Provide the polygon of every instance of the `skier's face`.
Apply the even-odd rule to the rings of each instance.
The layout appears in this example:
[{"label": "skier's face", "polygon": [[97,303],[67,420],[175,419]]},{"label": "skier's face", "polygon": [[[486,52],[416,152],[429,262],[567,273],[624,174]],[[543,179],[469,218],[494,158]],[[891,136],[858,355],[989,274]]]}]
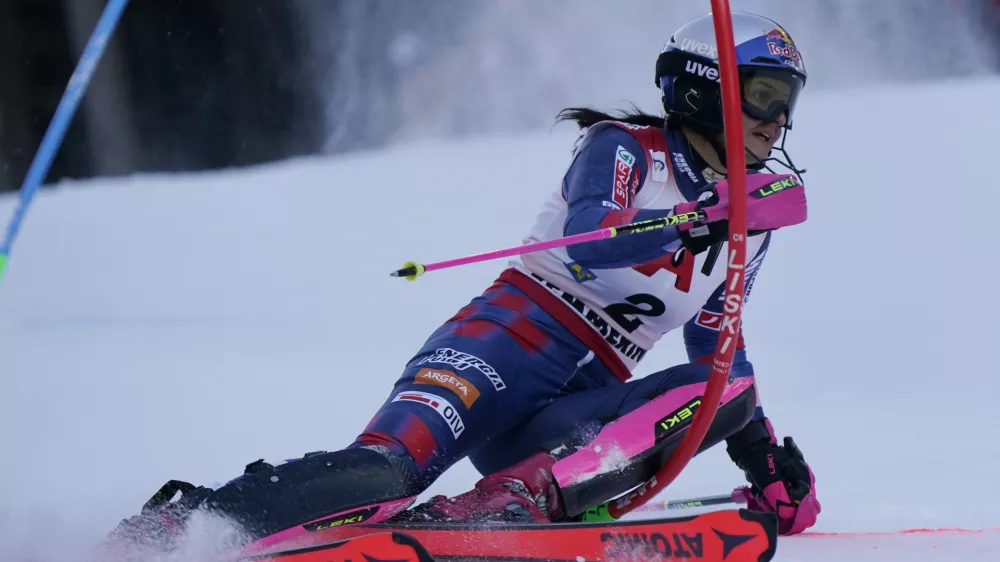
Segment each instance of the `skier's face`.
[{"label": "skier's face", "polygon": [[744,113],[743,118],[744,141],[747,149],[756,157],[761,160],[767,158],[771,150],[779,139],[786,121],[785,114],[781,114],[776,121],[762,121],[751,117]]}]

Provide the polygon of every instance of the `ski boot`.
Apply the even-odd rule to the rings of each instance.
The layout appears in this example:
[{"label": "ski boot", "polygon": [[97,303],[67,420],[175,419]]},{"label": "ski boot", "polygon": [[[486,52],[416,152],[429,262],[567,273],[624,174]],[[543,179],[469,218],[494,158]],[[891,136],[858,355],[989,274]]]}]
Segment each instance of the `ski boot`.
[{"label": "ski boot", "polygon": [[[418,492],[400,461],[378,447],[361,447],[332,452],[314,452],[283,464],[274,465],[258,460],[246,466],[244,474],[215,490],[177,481],[168,482],[144,505],[140,514],[125,520],[109,535],[107,542],[116,546],[125,545],[157,552],[169,552],[175,548],[179,537],[183,534],[193,512],[199,511],[218,516],[231,523],[240,531],[242,541],[247,544],[269,535],[353,509],[371,507],[371,518],[388,505],[395,509],[387,518],[411,503]],[[169,501],[179,491],[183,494],[177,502]]]},{"label": "ski boot", "polygon": [[440,495],[398,516],[392,522],[429,521],[495,523],[545,523],[560,520],[563,516],[562,503],[559,491],[550,469],[557,459],[545,452],[539,452],[511,467],[481,478],[472,490],[452,498]]}]

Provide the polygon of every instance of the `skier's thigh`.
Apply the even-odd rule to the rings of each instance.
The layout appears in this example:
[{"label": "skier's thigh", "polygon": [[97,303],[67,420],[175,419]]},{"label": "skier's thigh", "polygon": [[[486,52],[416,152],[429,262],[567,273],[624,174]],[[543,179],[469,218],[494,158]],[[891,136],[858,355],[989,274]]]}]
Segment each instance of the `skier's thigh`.
[{"label": "skier's thigh", "polygon": [[582,446],[595,437],[602,427],[672,389],[687,385],[707,382],[711,368],[702,364],[681,364],[617,386],[580,391],[557,398],[524,423],[497,437],[470,454],[470,459],[479,472],[488,474],[514,464],[540,450],[552,450],[563,445]]},{"label": "skier's thigh", "polygon": [[[499,435],[522,423],[555,397],[575,373],[577,357],[563,359],[553,354],[527,354],[521,344],[504,329],[497,329],[487,338],[477,338],[451,333],[443,333],[431,339],[410,362],[388,398],[365,430],[392,436],[409,449],[432,449],[438,465],[449,465],[463,458],[482,443]],[[406,443],[418,435],[422,443]],[[427,430],[415,431],[422,424]],[[435,443],[427,443],[430,436]]]}]

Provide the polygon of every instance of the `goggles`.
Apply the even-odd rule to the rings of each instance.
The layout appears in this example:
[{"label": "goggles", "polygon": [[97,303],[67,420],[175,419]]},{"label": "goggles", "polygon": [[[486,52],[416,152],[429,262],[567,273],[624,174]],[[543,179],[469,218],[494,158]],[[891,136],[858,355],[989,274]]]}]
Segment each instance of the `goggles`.
[{"label": "goggles", "polygon": [[740,73],[742,107],[743,111],[753,118],[768,122],[773,122],[778,120],[781,114],[786,114],[786,120],[790,124],[792,120],[794,110],[799,94],[805,85],[802,77],[791,71],[758,67],[742,67]]},{"label": "goggles", "polygon": [[[743,111],[753,118],[771,122],[777,121],[781,114],[785,112],[787,122],[786,126],[790,126],[798,96],[804,87],[805,79],[792,68],[743,65],[739,67],[740,85]],[[710,97],[721,102],[721,95],[718,85],[720,81],[718,66],[714,61],[706,61],[700,58],[693,58],[686,53],[675,51],[662,52],[657,61],[656,84],[661,87],[660,78],[664,76],[675,76],[677,88],[695,83],[715,85],[714,95],[703,99],[701,107],[692,107],[693,110],[707,109]]]}]

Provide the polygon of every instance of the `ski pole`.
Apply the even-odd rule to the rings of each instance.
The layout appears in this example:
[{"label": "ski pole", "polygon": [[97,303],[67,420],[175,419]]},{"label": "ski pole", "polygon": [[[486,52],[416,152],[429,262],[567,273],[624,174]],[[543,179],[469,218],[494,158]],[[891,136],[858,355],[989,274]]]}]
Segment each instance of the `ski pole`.
[{"label": "ski pole", "polygon": [[129,0],[109,0],[68,82],[58,106],[32,162],[26,177],[19,191],[19,199],[12,218],[8,226],[5,239],[0,247],[0,280],[2,280],[13,242],[18,232],[22,221],[37,189],[47,176],[50,166],[107,44]]},{"label": "ski pole", "polygon": [[[728,504],[743,504],[747,501],[744,493],[745,487],[738,487],[728,494],[701,497],[678,500],[670,500],[659,503],[649,504],[637,508],[634,512],[658,512]],[[617,520],[609,513],[607,506],[612,502],[605,503],[588,509],[583,515],[583,521],[587,522],[602,521],[613,521]]]},{"label": "ski pole", "polygon": [[669,500],[661,503],[645,505],[634,511],[638,512],[670,511],[672,510],[730,504],[743,504],[747,501],[743,491],[747,489],[744,487],[738,487],[729,494],[724,494],[712,496],[707,496],[682,500]]},{"label": "ski pole", "polygon": [[411,281],[415,280],[426,272],[455,267],[505,257],[524,254],[626,235],[643,233],[683,224],[705,220],[708,216],[702,211],[694,211],[676,215],[632,223],[559,238],[552,240],[539,242],[477,254],[430,264],[420,264],[412,261],[406,262],[402,268],[389,274],[393,277],[402,277]]}]

